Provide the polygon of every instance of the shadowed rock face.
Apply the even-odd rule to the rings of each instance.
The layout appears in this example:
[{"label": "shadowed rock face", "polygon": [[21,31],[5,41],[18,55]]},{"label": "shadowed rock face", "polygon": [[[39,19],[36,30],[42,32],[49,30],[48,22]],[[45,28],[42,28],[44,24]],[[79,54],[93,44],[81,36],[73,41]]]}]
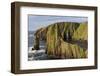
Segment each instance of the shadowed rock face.
[{"label": "shadowed rock face", "polygon": [[[87,43],[85,44],[82,43],[85,41],[87,42],[87,23],[78,23],[64,22],[60,22],[62,23],[57,23],[50,25],[47,27],[41,28],[36,31],[35,36],[35,42],[33,46],[34,46],[34,49],[38,50],[39,48],[39,40],[45,40],[46,42],[46,48],[45,48],[47,55],[52,56],[56,56],[58,58],[86,58],[87,56],[87,47],[83,47],[85,45],[86,46],[87,46]],[[81,31],[81,35],[80,33]],[[81,46],[82,44],[83,46]]]}]

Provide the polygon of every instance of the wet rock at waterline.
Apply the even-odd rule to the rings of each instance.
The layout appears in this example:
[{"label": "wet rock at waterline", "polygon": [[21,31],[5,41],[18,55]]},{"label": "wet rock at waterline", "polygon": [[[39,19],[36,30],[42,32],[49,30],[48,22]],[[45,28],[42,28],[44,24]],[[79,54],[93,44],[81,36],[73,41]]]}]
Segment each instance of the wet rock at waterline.
[{"label": "wet rock at waterline", "polygon": [[88,38],[87,33],[88,33],[87,30],[87,23],[79,23],[65,22],[62,22],[58,23],[52,24],[47,27],[41,28],[36,31],[34,35],[35,36],[34,41],[33,49],[32,49],[33,51],[36,50],[42,49],[38,46],[40,45],[40,40],[44,40],[45,42],[45,46],[44,51],[45,49],[45,53],[44,55],[48,57],[61,58],[71,59],[72,58],[86,58],[87,56],[87,38],[88,40],[87,36]]}]

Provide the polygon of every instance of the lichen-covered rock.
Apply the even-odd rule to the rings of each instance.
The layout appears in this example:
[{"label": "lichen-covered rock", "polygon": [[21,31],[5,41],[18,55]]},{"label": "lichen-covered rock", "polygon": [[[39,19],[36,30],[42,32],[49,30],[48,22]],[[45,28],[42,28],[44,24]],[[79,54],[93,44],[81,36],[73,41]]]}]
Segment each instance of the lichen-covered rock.
[{"label": "lichen-covered rock", "polygon": [[81,23],[77,30],[75,31],[72,37],[74,38],[72,39],[79,40],[81,39],[82,40],[87,40],[88,38],[88,28],[87,23]]},{"label": "lichen-covered rock", "polygon": [[[75,43],[75,41],[73,44],[73,40],[79,40],[80,38],[84,40],[88,39],[87,38],[87,25],[79,23],[63,22],[59,23],[57,23],[49,25],[48,27],[42,28],[36,31],[35,35],[36,39],[35,37],[35,42],[34,49],[39,49],[39,41],[42,37],[43,40],[44,38],[46,42],[46,46],[45,50],[46,48],[46,53],[50,56],[55,56],[59,58],[83,58],[87,57],[87,54],[86,49],[83,48]],[[84,31],[85,32],[82,32],[80,31]],[[80,36],[80,32],[81,32],[81,34]]]}]

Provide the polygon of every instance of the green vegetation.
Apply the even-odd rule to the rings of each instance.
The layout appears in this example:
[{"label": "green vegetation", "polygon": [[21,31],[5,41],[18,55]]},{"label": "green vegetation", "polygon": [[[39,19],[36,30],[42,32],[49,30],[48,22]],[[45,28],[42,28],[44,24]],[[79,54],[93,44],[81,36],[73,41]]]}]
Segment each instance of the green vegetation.
[{"label": "green vegetation", "polygon": [[73,37],[73,39],[79,40],[79,39],[83,40],[87,40],[88,36],[88,28],[87,23],[81,23],[78,29],[74,32]]},{"label": "green vegetation", "polygon": [[[87,23],[77,23],[65,22],[62,22],[58,23],[52,24],[47,27],[43,28],[40,28],[40,29],[36,31],[35,36],[35,40],[34,49],[39,49],[39,39],[45,39],[46,43],[46,53],[50,56],[56,56],[58,58],[67,58],[65,59],[70,58],[86,58],[87,56],[87,48],[82,47],[85,46],[83,45],[87,46],[87,44],[83,44],[84,40],[87,41],[88,34]],[[81,45],[83,46],[78,46]]]}]

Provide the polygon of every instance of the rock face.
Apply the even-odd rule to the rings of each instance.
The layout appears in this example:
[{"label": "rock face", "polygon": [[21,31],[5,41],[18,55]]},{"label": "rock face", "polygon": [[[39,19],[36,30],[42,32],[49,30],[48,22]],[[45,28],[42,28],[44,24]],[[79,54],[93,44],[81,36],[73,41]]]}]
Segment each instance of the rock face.
[{"label": "rock face", "polygon": [[35,38],[34,49],[37,49],[35,50],[39,49],[39,40],[43,39],[44,40],[46,41],[46,48],[45,48],[47,55],[59,58],[67,58],[65,59],[74,58],[86,58],[87,56],[87,47],[84,48],[84,47],[80,45],[84,45],[87,46],[87,44],[83,44],[84,41],[88,42],[87,41],[87,35],[88,37],[87,30],[87,23],[77,23],[65,22],[62,22],[58,23],[52,24],[47,27],[38,29],[35,34]]},{"label": "rock face", "polygon": [[88,36],[88,28],[87,23],[81,23],[78,29],[74,32],[73,37],[73,39],[77,40],[81,39],[82,40],[87,40]]}]

